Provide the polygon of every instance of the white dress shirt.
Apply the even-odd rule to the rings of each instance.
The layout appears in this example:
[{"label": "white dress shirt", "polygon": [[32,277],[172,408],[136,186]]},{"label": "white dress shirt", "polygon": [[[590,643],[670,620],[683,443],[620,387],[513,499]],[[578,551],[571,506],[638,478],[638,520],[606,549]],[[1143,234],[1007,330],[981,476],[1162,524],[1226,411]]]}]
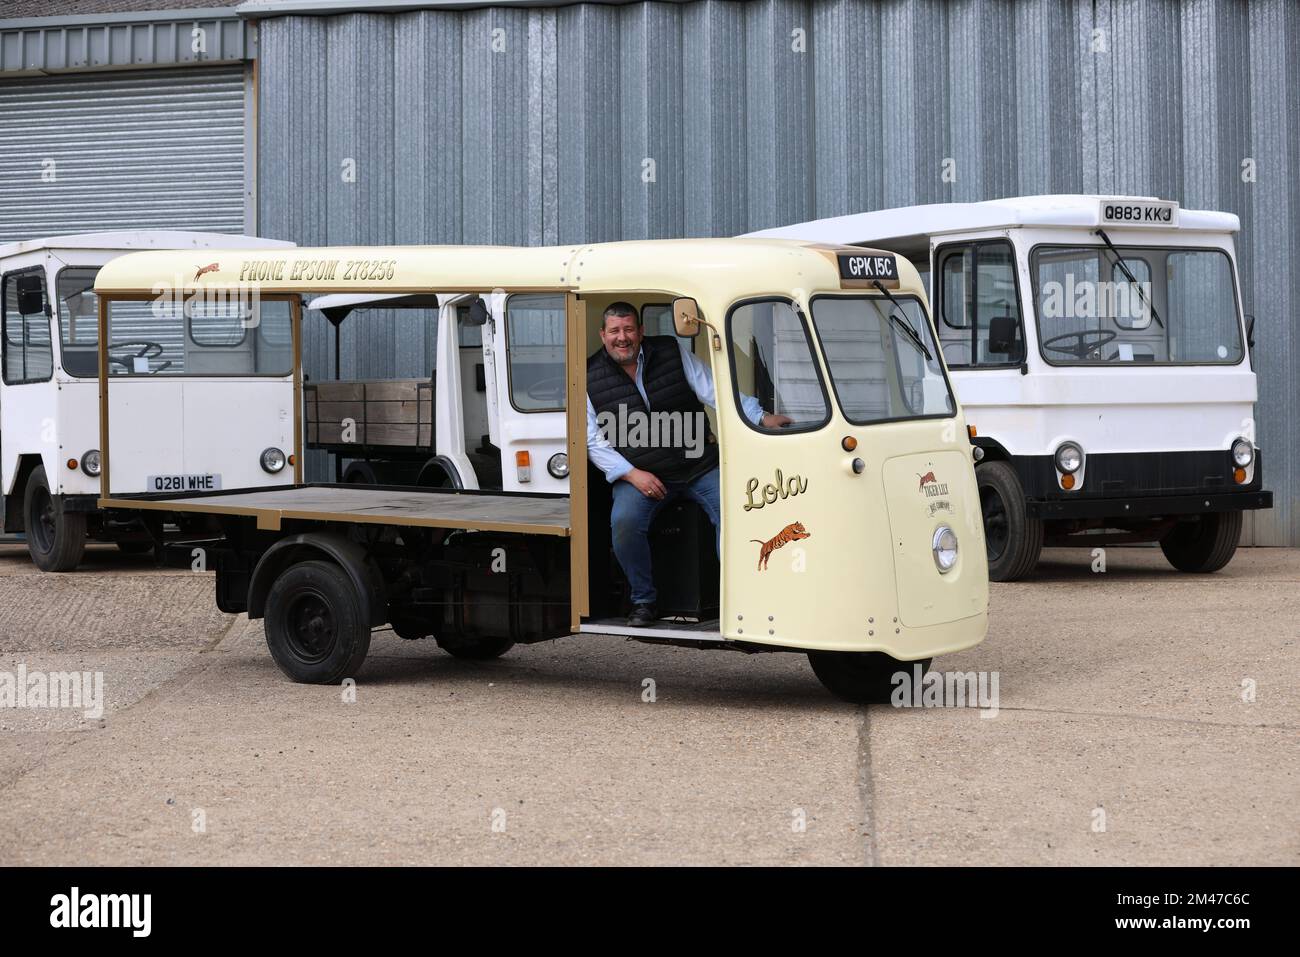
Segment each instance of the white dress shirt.
[{"label": "white dress shirt", "polygon": [[[612,445],[599,428],[593,404],[587,396],[587,444],[589,460],[604,473],[607,480],[611,485],[633,469],[632,464]],[[688,383],[701,403],[711,408],[716,408],[715,388],[709,367],[690,350],[685,339],[674,337],[682,358],[682,365]],[[759,424],[765,412],[756,398],[741,394],[741,409],[752,423]],[[649,409],[650,405],[643,381],[644,351],[642,347],[637,354],[635,385]]]}]

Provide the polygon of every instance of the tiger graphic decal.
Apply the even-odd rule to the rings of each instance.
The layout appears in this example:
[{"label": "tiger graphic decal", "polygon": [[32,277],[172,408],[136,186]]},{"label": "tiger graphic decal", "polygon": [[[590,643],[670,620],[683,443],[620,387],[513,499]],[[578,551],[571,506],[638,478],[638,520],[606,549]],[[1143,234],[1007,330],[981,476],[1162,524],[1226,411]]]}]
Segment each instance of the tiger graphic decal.
[{"label": "tiger graphic decal", "polygon": [[802,522],[794,522],[782,529],[780,533],[771,539],[765,542],[755,539],[749,540],[761,545],[757,570],[765,570],[772,552],[790,542],[809,538],[810,534],[806,529]]}]

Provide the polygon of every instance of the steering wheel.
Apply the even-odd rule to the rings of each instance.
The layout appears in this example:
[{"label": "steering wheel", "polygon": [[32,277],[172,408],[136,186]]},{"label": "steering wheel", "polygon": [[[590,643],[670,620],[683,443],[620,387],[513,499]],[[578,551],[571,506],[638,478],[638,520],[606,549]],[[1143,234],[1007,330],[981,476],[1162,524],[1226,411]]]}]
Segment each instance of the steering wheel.
[{"label": "steering wheel", "polygon": [[531,384],[525,391],[528,397],[538,401],[548,401],[565,397],[567,381],[565,376],[552,376],[537,381]]},{"label": "steering wheel", "polygon": [[[165,348],[162,344],[147,340],[125,340],[117,342],[112,342],[107,346],[108,350],[137,346],[143,347],[137,352],[126,357],[109,354],[108,358],[110,363],[120,365],[129,373],[135,373],[134,364],[127,360],[135,358],[155,359],[163,353]],[[150,374],[155,374],[169,367],[172,363],[168,361],[157,369],[151,370]]]},{"label": "steering wheel", "polygon": [[[1057,335],[1043,342],[1043,347],[1071,355],[1081,360],[1086,360],[1089,354],[1117,338],[1118,334],[1110,330],[1084,330]],[[1067,343],[1074,343],[1073,347]]]}]

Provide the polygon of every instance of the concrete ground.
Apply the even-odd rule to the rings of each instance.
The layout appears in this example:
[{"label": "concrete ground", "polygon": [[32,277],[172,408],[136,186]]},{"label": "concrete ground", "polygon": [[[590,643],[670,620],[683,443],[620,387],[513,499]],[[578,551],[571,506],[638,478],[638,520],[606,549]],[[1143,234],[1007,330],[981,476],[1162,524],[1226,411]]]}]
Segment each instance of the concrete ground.
[{"label": "concrete ground", "polygon": [[[1105,574],[1092,573],[1086,551],[1049,551],[1033,582],[993,586],[990,634],[982,646],[936,662],[941,670],[998,672],[1000,707],[994,718],[973,709],[858,708],[825,694],[801,655],[734,655],[578,636],[515,650],[498,662],[476,665],[453,660],[434,645],[378,633],[350,704],[339,688],[291,685],[269,659],[259,625],[215,611],[210,576],[160,570],[110,549],[93,549],[79,573],[55,576],[36,573],[20,546],[0,546],[0,671],[102,671],[106,710],[98,720],[71,709],[0,709],[0,864],[471,864],[1300,864],[1300,690],[1300,550],[1246,549],[1220,574],[1200,578],[1173,572],[1156,549],[1110,549]],[[646,678],[654,680],[655,702],[642,700]]]}]

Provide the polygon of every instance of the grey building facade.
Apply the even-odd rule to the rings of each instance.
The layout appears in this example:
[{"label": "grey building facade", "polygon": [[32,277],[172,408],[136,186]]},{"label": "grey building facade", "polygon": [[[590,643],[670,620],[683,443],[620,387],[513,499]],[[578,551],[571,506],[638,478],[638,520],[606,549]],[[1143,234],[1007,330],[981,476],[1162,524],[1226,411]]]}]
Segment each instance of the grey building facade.
[{"label": "grey building facade", "polygon": [[[16,88],[139,66],[145,49],[155,70],[238,70],[248,91],[241,151],[248,200],[242,220],[218,226],[302,243],[572,243],[628,238],[722,235],[873,208],[1049,192],[1148,194],[1241,215],[1239,252],[1244,309],[1257,316],[1258,432],[1276,508],[1254,516],[1248,542],[1300,545],[1300,276],[1294,267],[1300,236],[1300,5],[1292,0],[1029,0],[897,0],[709,0],[561,5],[388,2],[337,4],[308,0],[258,0],[222,10],[157,12],[154,24],[210,20],[229,42],[216,61],[139,37],[115,63],[111,34],[97,59],[48,42],[34,76],[19,20],[0,21],[0,139],[12,143]],[[424,372],[434,330],[408,322],[345,325],[340,359],[344,376],[398,376]],[[219,181],[199,175],[194,194],[146,197],[153,224],[204,227],[192,205]],[[308,369],[322,375],[333,369],[333,339],[322,323],[308,324]],[[184,141],[193,109],[160,127]],[[20,226],[38,230],[42,216],[34,212]],[[0,233],[15,228],[0,210]]]}]

